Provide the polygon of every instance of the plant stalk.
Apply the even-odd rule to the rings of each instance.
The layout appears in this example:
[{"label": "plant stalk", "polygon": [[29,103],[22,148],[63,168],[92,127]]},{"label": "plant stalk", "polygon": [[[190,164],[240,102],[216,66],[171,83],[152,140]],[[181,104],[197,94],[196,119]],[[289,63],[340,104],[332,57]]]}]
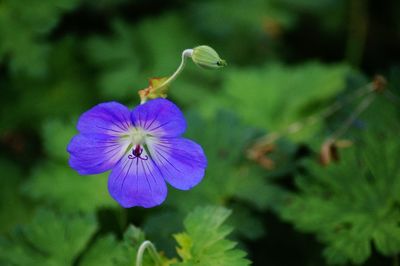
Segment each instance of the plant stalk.
[{"label": "plant stalk", "polygon": [[156,266],[160,266],[162,265],[162,261],[155,247],[152,243],[151,241],[147,240],[141,244],[137,253],[136,260],[136,266],[142,266],[143,258],[144,253],[146,249],[148,250],[151,257],[155,263]]}]

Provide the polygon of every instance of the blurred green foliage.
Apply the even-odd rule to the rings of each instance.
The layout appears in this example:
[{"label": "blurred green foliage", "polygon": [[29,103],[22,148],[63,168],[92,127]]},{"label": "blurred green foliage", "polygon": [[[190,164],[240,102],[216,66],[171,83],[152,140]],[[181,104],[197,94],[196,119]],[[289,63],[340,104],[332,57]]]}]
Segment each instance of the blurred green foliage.
[{"label": "blurred green foliage", "polygon": [[[256,265],[397,265],[400,248],[400,175],[399,170],[400,148],[397,136],[400,129],[398,108],[400,103],[399,4],[394,0],[378,5],[373,1],[215,0],[200,1],[88,0],[0,0],[0,265],[133,265],[140,245],[146,238],[155,244],[165,265],[249,265],[251,260]],[[209,165],[204,180],[190,191],[180,191],[170,188],[166,203],[153,209],[122,209],[107,193],[107,173],[94,176],[81,176],[69,167],[66,146],[76,132],[75,125],[80,114],[97,103],[115,100],[132,107],[139,103],[137,91],[148,86],[149,78],[171,75],[180,62],[181,51],[202,44],[211,45],[228,63],[228,67],[215,71],[206,71],[189,62],[181,75],[172,85],[169,97],[183,109],[188,123],[186,136],[201,144],[207,156]],[[325,166],[316,163],[322,142],[343,129],[339,139],[348,139],[353,144],[345,149],[337,147],[328,154],[338,153],[339,161]],[[345,100],[359,90],[376,94],[375,99],[361,115],[355,117],[355,111],[363,100],[362,96]],[[143,265],[155,265],[146,251]],[[385,75],[387,82],[377,79],[370,83],[376,73]],[[304,128],[293,134],[285,134],[299,124]],[[323,115],[330,108],[336,108],[331,116]],[[226,238],[231,231],[235,242]],[[372,88],[380,88],[380,92],[368,92]]]},{"label": "blurred green foliage", "polygon": [[[299,66],[292,66],[288,67],[277,64],[271,64],[252,69],[230,69],[226,74],[221,92],[217,97],[211,95],[209,100],[204,101],[203,110],[204,113],[215,112],[211,107],[220,108],[226,108],[235,111],[243,121],[260,128],[279,130],[284,129],[294,122],[303,119],[308,116],[317,111],[319,106],[339,93],[345,86],[347,76],[351,74],[349,67],[345,65],[331,65],[327,66],[319,63],[306,63]],[[323,121],[321,123],[305,129],[294,136],[303,140],[314,137],[319,126],[319,129]]]},{"label": "blurred green foliage", "polygon": [[11,240],[5,240],[1,241],[0,261],[3,265],[71,265],[79,254],[86,248],[91,236],[95,231],[97,227],[97,223],[92,215],[87,215],[83,216],[77,215],[59,215],[47,210],[39,210],[29,225],[20,228],[13,233]]},{"label": "blurred green foliage", "polygon": [[[388,256],[397,254],[400,250],[400,213],[398,207],[399,201],[400,181],[398,164],[394,159],[400,154],[400,144],[396,139],[397,133],[400,129],[400,122],[392,117],[383,117],[374,123],[384,123],[384,125],[375,127],[368,132],[363,133],[357,143],[357,147],[345,151],[341,159],[344,163],[322,168],[314,162],[307,162],[308,172],[296,178],[296,183],[301,192],[291,196],[286,207],[281,209],[281,214],[284,219],[293,222],[297,228],[303,231],[316,233],[319,238],[328,245],[324,252],[329,262],[342,264],[349,260],[357,264],[364,262],[371,254],[372,244],[381,253]],[[378,138],[384,138],[385,142],[377,142]]]}]

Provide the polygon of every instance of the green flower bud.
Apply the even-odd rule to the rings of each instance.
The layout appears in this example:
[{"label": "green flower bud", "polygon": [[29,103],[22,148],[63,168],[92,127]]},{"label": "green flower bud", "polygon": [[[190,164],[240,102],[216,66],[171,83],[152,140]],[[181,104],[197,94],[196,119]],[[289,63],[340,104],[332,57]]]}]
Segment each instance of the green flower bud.
[{"label": "green flower bud", "polygon": [[194,63],[201,67],[208,69],[216,69],[221,68],[227,65],[226,61],[220,58],[216,51],[212,48],[208,46],[205,45],[194,47],[191,57]]}]

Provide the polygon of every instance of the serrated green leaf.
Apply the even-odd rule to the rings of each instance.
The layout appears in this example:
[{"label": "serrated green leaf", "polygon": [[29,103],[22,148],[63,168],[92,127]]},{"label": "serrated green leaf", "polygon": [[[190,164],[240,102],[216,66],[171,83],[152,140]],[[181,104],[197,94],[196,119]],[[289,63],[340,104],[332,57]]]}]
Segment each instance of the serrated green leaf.
[{"label": "serrated green leaf", "polygon": [[118,205],[110,196],[107,189],[107,173],[94,176],[81,176],[66,164],[48,162],[47,164],[39,166],[35,169],[30,180],[24,186],[23,192],[33,199],[40,201],[66,212],[74,212],[78,211],[89,212],[95,211],[97,208],[106,207],[114,207]]},{"label": "serrated green leaf", "polygon": [[175,234],[174,237],[176,241],[180,247],[177,248],[177,252],[180,257],[181,257],[183,261],[188,261],[192,259],[191,250],[193,245],[191,237],[186,233],[177,233],[179,234]]},{"label": "serrated green leaf", "polygon": [[187,265],[208,265],[223,266],[228,265],[232,266],[237,265],[249,265],[249,261],[244,258],[246,254],[242,250],[235,249],[236,243],[225,239],[232,229],[224,225],[223,224],[231,213],[229,210],[221,207],[207,207],[196,209],[188,215],[184,222],[185,232],[174,236],[179,245],[178,253],[184,262],[175,264],[180,266]]},{"label": "serrated green leaf", "polygon": [[82,259],[79,265],[82,266],[95,266],[99,265],[106,266],[115,266],[114,262],[115,258],[119,256],[121,252],[118,248],[118,242],[115,237],[116,236],[111,235],[107,235],[99,239],[91,246],[89,250]]},{"label": "serrated green leaf", "polygon": [[[113,235],[109,235],[99,238],[90,248],[86,254],[85,254],[80,263],[79,266],[93,266],[97,265],[112,266],[130,266],[134,265],[134,263],[138,249],[141,243],[145,240],[144,233],[139,229],[133,226],[129,226],[124,235],[123,241],[117,241]],[[153,265],[153,263],[147,255],[145,257],[145,265]]]},{"label": "serrated green leaf", "polygon": [[385,223],[383,223],[380,227],[375,229],[373,235],[374,243],[378,251],[386,256],[390,256],[399,252],[400,248],[400,229],[398,223],[398,219],[392,219],[394,220],[389,220]]},{"label": "serrated green leaf", "polygon": [[374,126],[363,134],[363,138],[358,139],[355,146],[346,151],[341,152],[341,160],[339,164],[323,168],[315,163],[307,163],[310,174],[298,177],[296,181],[301,192],[291,196],[285,207],[279,210],[282,217],[291,222],[301,231],[315,233],[321,241],[327,245],[324,254],[329,262],[333,264],[344,264],[349,261],[355,264],[363,264],[371,254],[373,244],[382,255],[391,256],[400,252],[400,211],[399,207],[400,179],[400,172],[394,158],[400,154],[400,146],[396,138],[400,126],[394,116],[390,117],[380,115],[380,122],[385,123],[386,127],[376,127],[377,121],[372,120]]},{"label": "serrated green leaf", "polygon": [[[255,136],[259,135],[260,131],[242,124],[233,113],[225,111],[220,111],[211,119],[203,119],[193,112],[187,116],[188,126],[187,137],[201,144],[206,154],[208,161],[207,171],[203,181],[190,191],[190,197],[184,192],[171,189],[167,199],[166,204],[178,210],[178,215],[183,216],[199,204],[197,203],[221,205],[231,208],[243,209],[243,204],[229,205],[233,201],[239,201],[246,204],[246,208],[264,210],[273,206],[278,207],[279,199],[286,192],[271,183],[269,178],[286,168],[291,164],[290,160],[281,160],[277,165],[276,171],[271,171],[267,174],[255,165],[251,165],[246,162],[246,150]],[[249,226],[240,227],[234,232],[243,236],[254,239],[260,236],[264,231],[251,210],[244,215],[234,214],[229,221],[235,225],[255,225],[254,229]],[[167,223],[158,226],[169,232],[174,225]],[[283,151],[289,159],[291,151]],[[156,226],[154,221],[152,227]]]},{"label": "serrated green leaf", "polygon": [[75,260],[83,250],[91,237],[97,228],[96,222],[93,216],[84,215],[59,215],[47,210],[40,210],[30,224],[22,227],[21,230],[12,234],[10,240],[4,238],[0,245],[0,263],[3,265],[20,265],[45,266],[72,265]]}]

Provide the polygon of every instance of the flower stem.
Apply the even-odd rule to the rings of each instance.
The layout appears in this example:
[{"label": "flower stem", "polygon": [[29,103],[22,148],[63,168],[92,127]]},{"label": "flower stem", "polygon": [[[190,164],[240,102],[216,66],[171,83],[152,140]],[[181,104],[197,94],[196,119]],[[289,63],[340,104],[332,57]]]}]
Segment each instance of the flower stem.
[{"label": "flower stem", "polygon": [[181,63],[175,72],[164,82],[159,86],[160,88],[166,86],[170,83],[175,80],[177,76],[181,73],[184,68],[186,64],[186,59],[187,57],[191,57],[193,52],[193,49],[187,49],[182,52],[182,56]]},{"label": "flower stem", "polygon": [[153,86],[151,82],[149,87],[145,89],[143,89],[139,91],[139,95],[141,100],[140,104],[144,104],[148,99],[152,99],[161,97],[165,98],[167,95],[167,86],[173,81],[174,81],[184,68],[186,64],[186,58],[188,57],[192,57],[194,49],[187,49],[182,52],[182,57],[181,62],[179,66],[175,72],[168,78],[160,84]]},{"label": "flower stem", "polygon": [[376,97],[376,94],[372,94],[367,97],[363,99],[363,100],[357,107],[351,115],[345,121],[339,129],[338,129],[331,135],[330,139],[334,142],[346,132],[352,124],[358,117],[361,113],[367,109]]},{"label": "flower stem", "polygon": [[149,253],[151,257],[155,263],[155,265],[160,266],[162,265],[162,261],[154,245],[148,239],[141,244],[137,253],[136,260],[136,266],[142,266],[143,258],[144,251],[147,249],[149,250]]}]

